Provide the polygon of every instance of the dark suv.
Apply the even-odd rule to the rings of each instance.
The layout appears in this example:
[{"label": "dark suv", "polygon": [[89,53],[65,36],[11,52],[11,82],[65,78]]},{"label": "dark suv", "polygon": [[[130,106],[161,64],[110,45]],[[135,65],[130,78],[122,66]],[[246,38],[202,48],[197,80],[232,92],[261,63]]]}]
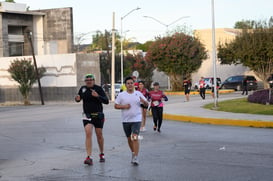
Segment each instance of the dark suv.
[{"label": "dark suv", "polygon": [[254,76],[244,75],[239,75],[235,76],[232,76],[228,78],[223,82],[221,87],[224,89],[233,89],[237,91],[239,91],[243,89],[243,81],[246,76],[247,80],[247,84],[248,90],[257,90],[257,81],[255,77]]}]

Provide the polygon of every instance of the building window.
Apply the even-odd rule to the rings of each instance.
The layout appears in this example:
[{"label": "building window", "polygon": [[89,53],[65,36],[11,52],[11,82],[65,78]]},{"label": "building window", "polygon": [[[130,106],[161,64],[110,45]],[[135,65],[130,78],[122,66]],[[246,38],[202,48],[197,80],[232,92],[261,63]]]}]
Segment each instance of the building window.
[{"label": "building window", "polygon": [[23,27],[21,26],[8,26],[8,34],[11,35],[23,35]]},{"label": "building window", "polygon": [[24,43],[20,42],[9,42],[9,56],[23,56],[24,48]]}]

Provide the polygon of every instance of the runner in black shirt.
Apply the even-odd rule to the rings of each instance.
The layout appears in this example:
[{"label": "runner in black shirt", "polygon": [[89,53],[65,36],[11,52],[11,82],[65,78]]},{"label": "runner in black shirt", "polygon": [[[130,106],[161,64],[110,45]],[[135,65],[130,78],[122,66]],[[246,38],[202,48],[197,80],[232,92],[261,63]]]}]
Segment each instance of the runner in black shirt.
[{"label": "runner in black shirt", "polygon": [[184,78],[183,83],[183,84],[185,95],[186,100],[184,101],[189,102],[190,98],[190,92],[192,84],[190,79]]},{"label": "runner in black shirt", "polygon": [[102,103],[106,104],[110,103],[105,93],[101,87],[97,85],[95,85],[95,79],[94,75],[88,73],[85,77],[85,81],[86,85],[81,87],[75,99],[76,102],[81,102],[79,101],[83,100],[83,123],[86,135],[86,140],[85,140],[87,156],[85,161],[84,162],[85,164],[92,165],[93,163],[91,156],[92,154],[92,135],[93,127],[95,127],[95,130],[99,147],[100,153],[100,162],[105,162],[104,153],[104,140],[102,132],[103,125],[104,123],[104,119],[103,108]]}]

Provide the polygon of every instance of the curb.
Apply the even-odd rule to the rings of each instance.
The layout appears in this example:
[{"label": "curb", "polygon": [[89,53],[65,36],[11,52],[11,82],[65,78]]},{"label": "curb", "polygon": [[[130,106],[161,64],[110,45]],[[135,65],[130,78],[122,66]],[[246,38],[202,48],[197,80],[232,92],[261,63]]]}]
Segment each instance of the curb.
[{"label": "curb", "polygon": [[[164,94],[167,95],[184,95],[184,91],[175,92],[171,92],[165,91]],[[230,93],[234,92],[234,90],[219,90],[219,94]],[[191,90],[190,95],[197,95],[200,93],[197,91],[192,91]],[[206,90],[206,94],[211,94],[211,90]]]},{"label": "curb", "polygon": [[273,122],[267,121],[248,120],[237,120],[233,119],[215,118],[211,118],[197,117],[191,116],[177,115],[164,113],[163,116],[164,119],[171,120],[179,121],[184,122],[189,122],[203,124],[223,125],[230,126],[252,127],[259,128],[273,128]]}]

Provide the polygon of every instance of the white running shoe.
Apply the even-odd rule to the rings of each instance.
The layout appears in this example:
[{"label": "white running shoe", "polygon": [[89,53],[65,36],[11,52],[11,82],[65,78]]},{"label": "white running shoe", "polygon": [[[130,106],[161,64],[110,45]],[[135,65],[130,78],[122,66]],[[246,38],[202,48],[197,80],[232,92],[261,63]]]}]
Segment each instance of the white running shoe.
[{"label": "white running shoe", "polygon": [[136,166],[140,164],[139,163],[137,156],[134,156],[133,159],[132,163]]}]

